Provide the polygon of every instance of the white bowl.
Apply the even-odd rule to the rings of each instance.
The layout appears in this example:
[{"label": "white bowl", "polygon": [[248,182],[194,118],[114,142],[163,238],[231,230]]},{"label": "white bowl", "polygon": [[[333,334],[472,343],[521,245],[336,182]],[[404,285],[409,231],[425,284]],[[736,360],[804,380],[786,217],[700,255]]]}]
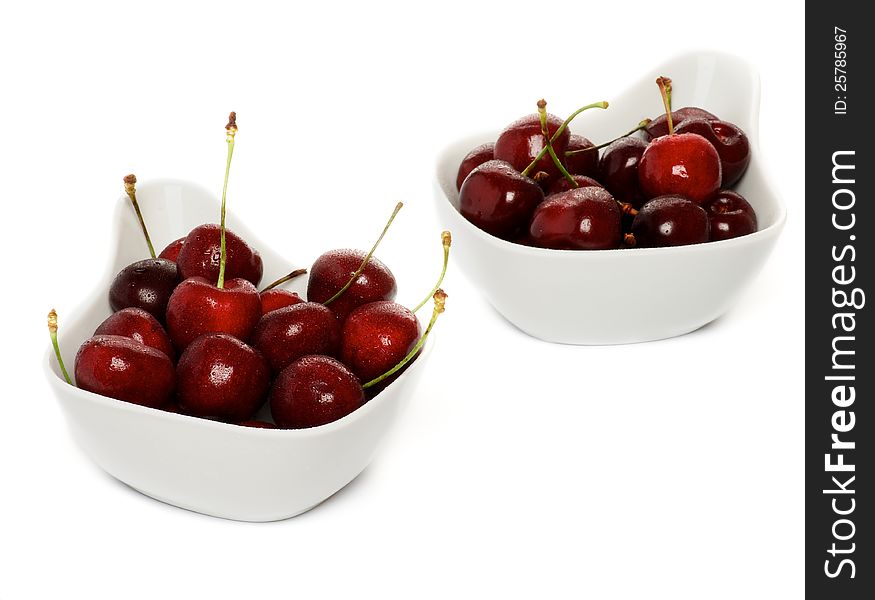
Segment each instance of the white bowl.
[{"label": "white bowl", "polygon": [[[116,400],[69,386],[63,379],[51,348],[45,356],[46,375],[61,405],[76,441],[99,466],[116,478],[147,495],[170,504],[209,515],[245,521],[270,521],[292,517],[317,505],[353,480],[367,465],[414,387],[433,344],[429,340],[421,356],[385,390],[352,414],[327,425],[303,430],[278,430],[250,428],[170,413]],[[149,255],[127,197],[118,200],[114,222],[115,242],[110,266],[102,281],[96,281],[89,299],[76,311],[63,311],[59,335],[62,352],[71,370],[77,348],[110,313],[108,290],[113,276],[125,266]],[[204,189],[186,181],[160,180],[138,185],[138,196],[153,238],[160,245],[187,234],[197,224],[217,221],[220,206],[216,198]],[[275,277],[293,268],[230,215],[230,227],[262,253],[266,276]],[[306,290],[306,277],[287,287],[301,291]]]},{"label": "white bowl", "polygon": [[587,101],[606,99],[611,104],[606,111],[585,111],[572,124],[571,130],[597,142],[613,138],[645,117],[657,117],[661,108],[655,79],[660,74],[674,79],[673,107],[696,105],[740,126],[749,136],[752,153],[751,165],[735,189],[752,204],[758,216],[759,232],[730,240],[683,247],[589,251],[550,250],[514,244],[487,234],[460,215],[456,176],[461,160],[474,146],[497,139],[499,129],[451,143],[439,156],[437,164],[436,203],[441,223],[454,234],[454,259],[499,313],[527,334],[547,341],[571,344],[615,344],[648,341],[680,335],[701,327],[725,313],[763,265],[783,227],[787,212],[767,182],[758,145],[759,76],[749,64],[735,57],[711,52],[697,52],[677,57],[646,73],[638,83],[616,97],[581,99]]}]

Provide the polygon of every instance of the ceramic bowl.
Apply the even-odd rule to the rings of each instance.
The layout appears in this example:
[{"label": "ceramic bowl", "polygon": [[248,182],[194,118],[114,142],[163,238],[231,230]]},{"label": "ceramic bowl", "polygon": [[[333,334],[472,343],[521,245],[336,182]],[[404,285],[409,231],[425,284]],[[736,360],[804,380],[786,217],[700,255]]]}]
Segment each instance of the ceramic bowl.
[{"label": "ceramic bowl", "polygon": [[753,153],[750,167],[735,188],[755,207],[760,229],[754,234],[719,242],[668,248],[574,251],[534,248],[507,242],[480,230],[460,215],[456,176],[460,161],[472,147],[497,139],[498,129],[453,142],[440,153],[437,163],[436,204],[440,220],[454,235],[454,260],[500,314],[524,332],[547,341],[571,344],[616,344],[655,340],[684,334],[705,325],[727,311],[765,263],[783,227],[787,212],[769,184],[758,143],[759,75],[749,64],[735,57],[711,52],[698,52],[680,56],[652,70],[622,94],[608,98],[611,107],[596,115],[582,113],[570,129],[593,140],[608,140],[646,116],[656,117],[661,107],[655,77],[669,75],[674,81],[673,106],[697,105],[741,126],[749,137]]},{"label": "ceramic bowl", "polygon": [[[70,386],[63,379],[50,348],[45,357],[46,375],[66,417],[75,440],[98,465],[114,477],[145,494],[175,506],[210,515],[244,521],[270,521],[292,517],[314,507],[349,483],[366,467],[413,390],[433,344],[429,338],[422,354],[406,371],[376,397],[346,417],[324,426],[301,430],[276,430],[249,428],[161,411],[108,398]],[[149,255],[127,197],[122,197],[116,207],[110,265],[103,280],[95,282],[94,291],[79,309],[61,314],[60,344],[70,369],[78,347],[111,312],[107,296],[111,279],[125,266]],[[139,184],[137,193],[154,241],[163,245],[189,232],[197,224],[216,221],[220,206],[213,193],[186,181],[161,180]],[[267,276],[288,272],[290,265],[230,215],[231,228],[261,251]],[[307,281],[300,279],[288,288],[304,292]]]}]

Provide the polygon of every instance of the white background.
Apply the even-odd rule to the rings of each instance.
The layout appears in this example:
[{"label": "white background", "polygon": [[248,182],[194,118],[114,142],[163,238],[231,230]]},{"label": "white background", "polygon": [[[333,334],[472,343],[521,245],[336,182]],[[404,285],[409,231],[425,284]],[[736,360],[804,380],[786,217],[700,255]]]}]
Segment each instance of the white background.
[{"label": "white background", "polygon": [[[800,598],[803,584],[803,70],[802,3],[456,2],[431,3],[319,2],[280,11],[257,3],[28,4],[26,8],[4,8],[0,198],[5,249],[0,437],[0,598],[500,597],[505,598]],[[240,128],[228,199],[233,211],[296,263],[308,265],[324,249],[369,245],[397,199],[408,203],[379,253],[400,279],[399,301],[413,304],[429,288],[438,267],[438,227],[431,208],[433,156],[443,143],[471,131],[503,126],[546,97],[557,114],[611,95],[677,51],[713,47],[742,55],[758,65],[763,79],[761,150],[789,210],[787,229],[761,275],[729,314],[696,333],[668,341],[621,347],[559,347],[528,338],[500,319],[454,265],[447,279],[448,311],[436,330],[438,344],[416,396],[370,468],[327,503],[295,519],[266,525],[230,522],[186,512],[143,497],[103,473],[76,447],[42,374],[46,310],[55,305],[64,319],[103,273],[107,249],[104,239],[123,175],[184,177],[220,190],[225,148],[223,128],[228,110],[238,111]]]}]

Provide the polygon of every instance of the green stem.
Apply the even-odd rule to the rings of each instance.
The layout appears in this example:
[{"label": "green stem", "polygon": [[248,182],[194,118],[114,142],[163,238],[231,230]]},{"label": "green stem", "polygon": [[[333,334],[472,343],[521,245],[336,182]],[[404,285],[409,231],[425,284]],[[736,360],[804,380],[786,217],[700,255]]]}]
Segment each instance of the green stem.
[{"label": "green stem", "polygon": [[444,312],[447,295],[443,290],[439,289],[433,294],[434,302],[434,310],[430,321],[425,331],[411,351],[397,364],[387,372],[362,385],[362,389],[366,389],[379,383],[397,372],[413,359],[422,348],[434,325],[439,315]]},{"label": "green stem", "polygon": [[139,222],[150,252],[151,258],[156,258],[156,254],[152,243],[142,214],[136,197],[136,190],[135,185],[137,181],[135,174],[129,174],[123,178],[126,192],[132,204]]},{"label": "green stem", "polygon": [[418,312],[434,295],[440,287],[444,279],[446,273],[450,248],[452,239],[450,231],[443,231],[441,237],[443,248],[443,263],[441,272],[436,284],[429,293],[412,311],[414,313]]},{"label": "green stem", "polygon": [[398,202],[395,208],[378,239],[364,258],[358,269],[353,274],[343,287],[331,297],[322,304],[326,306],[333,302],[349,289],[355,281],[364,271],[370,259],[385,235],[396,216],[403,206],[403,202]]},{"label": "green stem", "polygon": [[236,112],[231,112],[229,116],[229,121],[226,127],[226,139],[228,147],[222,196],[220,228],[220,262],[217,288],[221,289],[224,287],[226,262],[227,258],[226,243],[226,229],[225,225],[226,215],[226,196],[229,173],[235,142],[235,136],[237,131],[236,120]]},{"label": "green stem", "polygon": [[272,289],[290,280],[298,277],[307,273],[307,269],[297,269],[280,278],[267,286],[261,291],[264,292]]},{"label": "green stem", "polygon": [[[568,126],[573,119],[583,111],[593,108],[598,108],[607,109],[609,105],[607,101],[601,101],[584,106],[573,112],[562,124],[553,135],[551,138],[551,142],[556,140]],[[526,168],[522,171],[522,175],[527,176],[535,166],[547,152],[547,147],[545,147]]]},{"label": "green stem", "polygon": [[547,124],[546,101],[542,99],[537,103],[542,134],[544,137],[546,147],[554,164],[563,176],[569,181],[573,188],[579,187],[579,185],[558,158],[552,145],[552,141],[548,129]]},{"label": "green stem", "polygon": [[595,146],[565,152],[565,156],[572,156],[585,153],[599,150],[613,143],[614,142],[629,136],[640,130],[645,129],[650,123],[652,119],[645,118],[634,128],[619,137]]},{"label": "green stem", "polygon": [[667,118],[668,134],[673,135],[674,131],[673,121],[671,111],[671,79],[663,76],[657,78],[656,82],[660,90],[661,95],[666,113]]},{"label": "green stem", "polygon": [[57,331],[58,327],[57,322],[57,314],[54,308],[48,314],[48,327],[52,343],[57,360],[63,375],[68,384],[74,385],[70,376],[65,366],[60,350],[57,338]]}]

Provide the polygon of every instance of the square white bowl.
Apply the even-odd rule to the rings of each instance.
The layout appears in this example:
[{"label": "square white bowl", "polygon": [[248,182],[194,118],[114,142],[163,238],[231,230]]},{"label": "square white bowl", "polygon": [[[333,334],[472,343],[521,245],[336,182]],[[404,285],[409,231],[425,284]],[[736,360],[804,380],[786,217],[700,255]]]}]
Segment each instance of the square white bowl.
[{"label": "square white bowl", "polygon": [[611,99],[608,110],[583,113],[571,124],[571,130],[597,142],[610,139],[645,117],[657,117],[660,104],[655,79],[659,74],[674,79],[673,107],[698,106],[740,126],[750,138],[752,157],[748,170],[734,188],[750,202],[757,214],[759,230],[753,234],[728,240],[680,247],[577,251],[535,248],[504,241],[477,228],[460,214],[456,177],[460,161],[475,146],[497,139],[500,129],[473,135],[449,144],[438,156],[435,192],[437,210],[443,226],[454,231],[454,260],[500,314],[524,332],[547,341],[571,344],[622,344],[668,338],[693,331],[724,314],[765,263],[782,229],[787,215],[783,205],[769,185],[758,146],[759,75],[751,65],[735,57],[715,52],[697,52],[679,56],[648,72],[638,83]]},{"label": "square white bowl", "polygon": [[[46,376],[63,410],[75,440],[98,465],[115,478],[153,498],[200,513],[243,521],[270,521],[288,518],[309,510],[349,483],[366,467],[413,390],[433,345],[430,338],[418,359],[390,385],[362,407],[338,421],[310,429],[290,430],[249,428],[157,410],[112,399],[66,384],[50,347],[45,356]],[[95,282],[92,293],[79,309],[63,313],[59,338],[62,353],[69,362],[79,346],[94,330],[111,312],[108,300],[109,285],[116,273],[132,262],[148,257],[146,247],[128,199],[122,196],[118,202],[114,219],[112,257],[104,278]],[[138,184],[138,197],[154,240],[167,242],[187,234],[195,225],[217,221],[219,201],[203,187],[181,180],[158,180]],[[266,273],[279,275],[294,268],[230,215],[231,228],[261,252]],[[299,278],[287,287],[300,292],[306,290],[306,278]]]}]

